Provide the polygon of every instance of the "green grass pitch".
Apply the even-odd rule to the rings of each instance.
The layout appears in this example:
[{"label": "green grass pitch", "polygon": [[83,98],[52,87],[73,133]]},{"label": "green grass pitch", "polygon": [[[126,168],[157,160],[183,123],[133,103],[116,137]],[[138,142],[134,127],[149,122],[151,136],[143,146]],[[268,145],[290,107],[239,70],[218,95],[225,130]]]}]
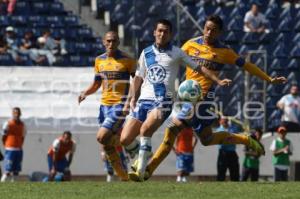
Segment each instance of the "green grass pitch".
[{"label": "green grass pitch", "polygon": [[103,182],[82,182],[60,183],[28,183],[24,182],[12,183],[0,183],[0,199],[21,199],[25,198],[32,199],[87,199],[91,198],[100,199],[108,199],[112,198],[117,199],[160,199],[158,198],[167,199],[194,199],[198,198],[205,199],[256,199],[289,199],[287,198],[294,199],[300,198],[300,183],[293,182],[283,183],[238,183],[227,182],[223,183],[213,182],[205,182],[180,184],[173,182],[161,182],[151,181],[153,182],[138,183],[128,182],[130,183],[120,182],[107,183]]}]

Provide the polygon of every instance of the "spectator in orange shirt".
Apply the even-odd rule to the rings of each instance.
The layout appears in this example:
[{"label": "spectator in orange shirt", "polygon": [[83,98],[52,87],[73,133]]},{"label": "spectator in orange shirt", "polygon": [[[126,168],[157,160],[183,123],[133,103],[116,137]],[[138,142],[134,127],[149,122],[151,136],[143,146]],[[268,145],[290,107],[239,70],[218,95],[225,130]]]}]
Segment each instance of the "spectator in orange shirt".
[{"label": "spectator in orange shirt", "polygon": [[3,128],[2,137],[2,141],[5,149],[4,166],[4,170],[5,170],[1,178],[1,182],[4,182],[10,179],[12,182],[15,180],[15,176],[19,176],[18,175],[21,170],[21,166],[23,157],[23,151],[22,149],[26,133],[26,129],[25,125],[21,119],[20,120],[21,114],[21,109],[18,107],[14,107],[12,111],[12,119],[11,119],[4,123]]},{"label": "spectator in orange shirt", "polygon": [[[52,181],[57,173],[57,172],[62,173],[64,177],[63,176],[64,181],[70,181],[71,179],[71,173],[69,168],[72,162],[74,152],[75,152],[76,148],[76,144],[74,140],[72,139],[72,135],[70,131],[65,131],[62,136],[54,140],[53,144],[50,147],[48,152],[48,156],[49,176],[49,181]],[[68,158],[66,158],[67,153],[68,154],[69,154]]]},{"label": "spectator in orange shirt", "polygon": [[177,182],[187,182],[187,177],[190,173],[194,171],[194,149],[197,143],[197,138],[194,136],[192,128],[187,128],[182,130],[179,134],[175,143],[176,147],[172,149],[175,151],[177,157],[176,161],[177,177]]}]

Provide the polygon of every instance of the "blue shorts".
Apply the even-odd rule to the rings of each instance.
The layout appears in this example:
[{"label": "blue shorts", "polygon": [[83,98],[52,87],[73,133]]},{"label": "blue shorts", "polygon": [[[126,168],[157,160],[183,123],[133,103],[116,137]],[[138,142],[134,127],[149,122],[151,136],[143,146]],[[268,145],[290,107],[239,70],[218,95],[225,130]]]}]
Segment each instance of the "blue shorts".
[{"label": "blue shorts", "polygon": [[176,170],[179,171],[183,171],[189,173],[193,172],[194,170],[194,159],[193,154],[185,153],[181,153],[177,155],[176,160]]},{"label": "blue shorts", "polygon": [[187,102],[183,102],[179,105],[178,106],[178,110],[175,109],[173,116],[178,119],[182,121],[193,128],[194,132],[199,136],[203,130],[205,128],[212,125],[215,120],[217,119],[217,115],[210,109],[214,108],[214,98],[210,98],[206,96],[203,101],[201,101],[194,105],[194,104]]},{"label": "blue shorts", "polygon": [[133,112],[130,113],[130,116],[142,122],[144,122],[146,119],[149,112],[156,108],[161,108],[163,111],[163,119],[165,120],[170,114],[172,110],[172,107],[173,103],[172,99],[168,98],[163,101],[149,100],[142,100],[144,99],[138,100],[138,101],[136,106]]},{"label": "blue shorts", "polygon": [[23,150],[16,150],[18,151],[12,150],[5,150],[4,160],[5,170],[7,172],[19,172],[21,171],[21,167],[23,156]]},{"label": "blue shorts", "polygon": [[[55,166],[56,171],[61,172],[63,173],[68,166],[68,162],[66,158],[63,159],[58,161],[57,162]],[[48,167],[50,172],[53,166],[53,159],[51,155],[48,155]]]},{"label": "blue shorts", "polygon": [[122,126],[125,120],[125,118],[123,115],[123,110],[122,112],[124,105],[122,104],[118,104],[112,106],[100,105],[99,110],[98,123],[99,121],[100,126],[108,129],[114,132],[117,132]]},{"label": "blue shorts", "polygon": [[[127,159],[124,153],[125,152],[119,152],[119,153],[121,160],[122,166],[124,170],[128,171],[127,163]],[[107,173],[112,174],[114,174],[114,171],[111,165],[108,160],[105,160],[104,163],[104,169]]]}]

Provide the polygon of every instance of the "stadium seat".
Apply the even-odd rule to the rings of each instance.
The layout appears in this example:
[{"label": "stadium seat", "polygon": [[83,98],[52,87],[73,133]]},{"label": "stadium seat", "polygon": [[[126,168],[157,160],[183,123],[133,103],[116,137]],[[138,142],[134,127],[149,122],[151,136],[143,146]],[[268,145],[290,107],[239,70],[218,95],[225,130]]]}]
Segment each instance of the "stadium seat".
[{"label": "stadium seat", "polygon": [[273,20],[277,19],[279,17],[278,14],[279,16],[278,8],[274,7],[268,7],[265,13],[266,18]]},{"label": "stadium seat", "polygon": [[31,10],[29,2],[23,1],[17,1],[15,8],[15,11],[13,11],[19,15],[24,15],[26,16],[30,14],[31,12]]},{"label": "stadium seat", "polygon": [[48,15],[50,13],[49,4],[48,2],[34,2],[32,6],[33,6],[33,10],[35,14],[40,15]]},{"label": "stadium seat", "polygon": [[11,16],[10,20],[11,24],[9,25],[16,26],[26,26],[27,24],[27,17],[25,16]]},{"label": "stadium seat", "polygon": [[287,48],[284,43],[279,43],[275,48],[273,54],[274,57],[281,58],[287,58],[288,56],[288,54],[286,48]]},{"label": "stadium seat", "polygon": [[65,12],[63,4],[60,2],[52,2],[54,3],[50,3],[50,11],[52,15],[62,15],[67,13]]},{"label": "stadium seat", "polygon": [[246,44],[255,44],[259,42],[259,35],[255,33],[248,32],[246,33],[245,33],[242,39],[242,42]]},{"label": "stadium seat", "polygon": [[14,63],[14,61],[11,55],[9,54],[0,54],[0,65],[5,66],[12,66]]},{"label": "stadium seat", "polygon": [[284,18],[286,19],[284,19],[279,23],[278,30],[281,32],[289,32],[293,29],[291,27],[291,23],[290,19]]},{"label": "stadium seat", "polygon": [[63,24],[63,19],[61,17],[55,16],[47,16],[46,19],[46,23],[47,23],[49,27],[56,28],[60,28],[65,27],[64,22]]},{"label": "stadium seat", "polygon": [[290,53],[291,57],[300,58],[300,42],[297,44],[295,44],[297,45],[293,47]]},{"label": "stadium seat", "polygon": [[230,32],[225,36],[224,41],[224,42],[229,43],[235,43],[239,41],[237,37],[236,37],[234,32]]},{"label": "stadium seat", "polygon": [[299,71],[300,69],[300,65],[298,60],[294,58],[290,60],[288,65],[287,66],[288,69],[292,71]]},{"label": "stadium seat", "polygon": [[286,67],[284,59],[274,58],[276,59],[272,59],[272,61],[269,65],[270,69],[273,70],[277,71],[278,70],[285,70],[285,66]]},{"label": "stadium seat", "polygon": [[79,20],[77,16],[73,15],[68,15],[70,16],[64,16],[64,24],[67,26],[79,26]]},{"label": "stadium seat", "polygon": [[237,31],[243,31],[243,19],[241,18],[232,18],[228,24],[227,26],[228,30]]},{"label": "stadium seat", "polygon": [[10,20],[8,16],[2,15],[0,17],[0,27],[5,27],[10,25]]}]

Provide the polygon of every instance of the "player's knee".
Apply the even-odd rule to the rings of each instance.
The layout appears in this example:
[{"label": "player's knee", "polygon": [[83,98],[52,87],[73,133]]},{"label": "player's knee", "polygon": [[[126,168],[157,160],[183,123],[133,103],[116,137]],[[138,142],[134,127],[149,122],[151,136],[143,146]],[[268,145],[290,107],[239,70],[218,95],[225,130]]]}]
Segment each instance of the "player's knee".
[{"label": "player's knee", "polygon": [[129,137],[125,137],[121,136],[120,138],[120,142],[122,146],[127,146],[132,143],[133,139]]},{"label": "player's knee", "polygon": [[101,144],[105,145],[109,143],[109,139],[110,140],[112,136],[107,134],[99,133],[97,135],[97,141]]}]

